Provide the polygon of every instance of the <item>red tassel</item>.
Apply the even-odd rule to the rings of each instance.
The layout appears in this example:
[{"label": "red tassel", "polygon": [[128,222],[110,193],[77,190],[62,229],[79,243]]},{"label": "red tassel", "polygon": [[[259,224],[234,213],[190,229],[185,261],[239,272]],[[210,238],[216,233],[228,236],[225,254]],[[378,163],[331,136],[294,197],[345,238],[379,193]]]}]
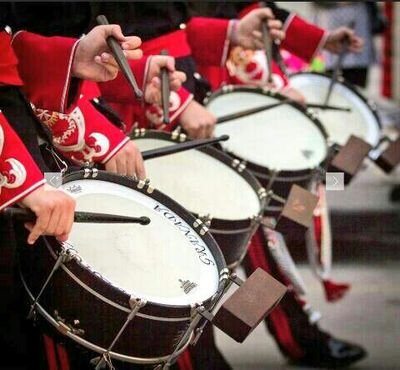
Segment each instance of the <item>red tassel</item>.
[{"label": "red tassel", "polygon": [[350,284],[333,282],[332,280],[327,279],[323,281],[323,285],[324,287],[326,300],[329,302],[335,302],[341,299],[346,295],[350,288]]}]

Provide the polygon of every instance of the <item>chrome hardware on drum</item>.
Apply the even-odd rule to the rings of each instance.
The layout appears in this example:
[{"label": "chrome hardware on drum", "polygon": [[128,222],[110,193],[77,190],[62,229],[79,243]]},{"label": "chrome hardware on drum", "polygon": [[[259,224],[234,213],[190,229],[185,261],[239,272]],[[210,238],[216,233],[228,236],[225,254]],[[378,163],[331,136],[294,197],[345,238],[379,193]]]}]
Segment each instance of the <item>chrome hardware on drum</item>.
[{"label": "chrome hardware on drum", "polygon": [[[166,194],[170,196],[204,222],[209,225],[211,232],[222,251],[228,266],[232,269],[239,264],[246,252],[248,243],[259,223],[259,218],[262,214],[265,204],[266,193],[255,177],[244,168],[243,164],[211,146],[156,158],[146,161],[146,172],[152,184]],[[169,146],[186,139],[185,135],[173,133],[169,134],[157,131],[135,130],[131,136],[141,151]]]},{"label": "chrome hardware on drum", "polygon": [[[304,188],[309,188],[315,177],[327,159],[328,153],[327,135],[319,120],[312,115],[299,105],[291,102],[281,104],[286,98],[281,95],[265,89],[255,87],[237,86],[227,86],[211,95],[205,102],[206,108],[218,117],[258,107],[276,104],[273,108],[228,121],[217,125],[215,131],[216,135],[227,134],[231,137],[223,146],[226,151],[246,164],[246,168],[250,170],[267,190],[272,187],[273,192],[284,198],[288,196],[292,185],[296,184]],[[279,203],[273,202],[266,209],[266,215],[277,216],[282,207]]]},{"label": "chrome hardware on drum", "polygon": [[[350,108],[350,112],[337,110],[318,110],[318,117],[328,133],[330,140],[340,145],[344,145],[350,137],[352,135],[359,137],[374,147],[379,144],[381,133],[381,123],[375,107],[359,92],[357,88],[346,82],[342,78],[333,84],[333,87],[328,104],[345,108]],[[292,86],[300,90],[306,99],[307,103],[323,104],[331,81],[331,77],[324,74],[312,72],[301,72],[290,76],[290,82]],[[371,155],[374,158],[379,154],[372,150]]]},{"label": "chrome hardware on drum", "polygon": [[32,303],[31,313],[37,313],[61,332],[80,345],[99,353],[98,363],[112,359],[141,364],[167,363],[174,359],[189,343],[195,328],[194,315],[196,307],[200,306],[207,310],[212,309],[221,297],[228,280],[228,272],[222,253],[205,225],[170,198],[150,187],[147,183],[95,170],[85,170],[65,175],[62,188],[77,200],[77,210],[118,214],[128,216],[148,216],[151,221],[149,225],[129,224],[74,224],[68,243],[61,243],[51,237],[41,237],[41,244],[33,248],[22,248],[20,261],[22,281]]}]

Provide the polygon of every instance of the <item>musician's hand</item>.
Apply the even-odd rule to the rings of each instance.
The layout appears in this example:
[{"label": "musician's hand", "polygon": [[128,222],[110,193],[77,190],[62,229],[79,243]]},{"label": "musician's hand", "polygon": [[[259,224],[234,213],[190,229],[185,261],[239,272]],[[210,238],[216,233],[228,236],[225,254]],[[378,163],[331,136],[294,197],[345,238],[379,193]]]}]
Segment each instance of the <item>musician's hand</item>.
[{"label": "musician's hand", "polygon": [[279,93],[288,98],[300,104],[305,107],[306,107],[306,99],[304,95],[297,89],[293,87],[287,86],[280,90]]},{"label": "musician's hand", "polygon": [[188,136],[194,139],[211,138],[213,134],[216,122],[216,118],[213,114],[208,111],[201,105],[195,101],[191,101],[186,108],[182,113],[180,119],[180,123],[183,129],[187,132]]},{"label": "musician's hand", "polygon": [[244,17],[238,21],[236,25],[233,26],[231,37],[232,43],[250,49],[263,49],[264,47],[262,40],[262,34],[261,29],[262,22],[267,21],[271,39],[279,42],[284,39],[285,33],[282,28],[282,22],[274,18],[274,16],[270,8],[263,7],[265,8],[256,9],[250,12]]},{"label": "musician's hand", "polygon": [[175,60],[172,56],[167,56],[155,55],[157,56],[152,56],[149,62],[148,72],[146,77],[145,96],[145,101],[150,104],[161,104],[161,84],[160,75],[162,67],[166,67],[169,72],[170,91],[177,91],[182,85],[186,80],[186,74],[183,72],[175,70]]},{"label": "musician's hand", "polygon": [[364,44],[364,42],[362,38],[356,35],[354,31],[348,27],[342,26],[334,30],[329,33],[324,46],[325,49],[333,53],[338,53],[342,50],[343,46],[343,42],[347,39],[349,42],[348,50],[354,53],[358,53],[362,51]]},{"label": "musician's hand", "polygon": [[117,63],[112,55],[106,41],[107,37],[114,36],[120,44],[124,52],[125,56],[129,59],[140,59],[142,56],[142,52],[139,48],[141,44],[141,39],[135,36],[129,37],[125,37],[122,33],[121,28],[117,25],[106,25],[95,27],[78,42],[72,66],[72,74],[74,77],[102,82],[108,81],[114,79],[117,75],[119,69]]},{"label": "musician's hand", "polygon": [[74,219],[75,204],[75,200],[67,194],[46,184],[32,192],[23,199],[20,204],[30,209],[36,214],[37,218],[35,224],[29,223],[25,225],[30,232],[27,240],[28,244],[34,244],[41,235],[54,235],[59,241],[66,241],[71,230]]},{"label": "musician's hand", "polygon": [[145,171],[144,166],[143,159],[139,150],[137,146],[133,141],[130,141],[122,147],[105,165],[105,170],[111,172],[116,173],[127,176],[136,177],[140,179],[145,179]]}]

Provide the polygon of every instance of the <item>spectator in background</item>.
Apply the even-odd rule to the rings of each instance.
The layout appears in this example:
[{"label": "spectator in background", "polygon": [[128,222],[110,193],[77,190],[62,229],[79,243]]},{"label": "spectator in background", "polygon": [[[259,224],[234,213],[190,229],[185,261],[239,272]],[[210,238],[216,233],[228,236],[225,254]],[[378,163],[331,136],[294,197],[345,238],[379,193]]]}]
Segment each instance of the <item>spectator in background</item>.
[{"label": "spectator in background", "polygon": [[[375,35],[382,33],[386,26],[386,22],[376,2],[369,1],[365,2],[314,2],[315,13],[313,22],[326,29],[331,30],[335,29],[340,26],[348,26],[353,22],[355,33],[364,39],[365,43],[362,52],[358,53],[350,53],[344,57],[342,69],[344,78],[348,81],[365,89],[368,81],[368,73],[371,65],[376,62],[376,52],[374,46],[373,39]],[[337,59],[335,55],[326,52],[326,68],[329,73],[333,69]]]}]

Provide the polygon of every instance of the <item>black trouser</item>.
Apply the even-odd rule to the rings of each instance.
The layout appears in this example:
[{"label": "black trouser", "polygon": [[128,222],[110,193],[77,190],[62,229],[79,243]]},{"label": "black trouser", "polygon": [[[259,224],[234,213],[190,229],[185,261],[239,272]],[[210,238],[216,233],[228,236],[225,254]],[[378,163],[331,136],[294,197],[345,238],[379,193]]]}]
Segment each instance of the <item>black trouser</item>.
[{"label": "black trouser", "polygon": [[[367,86],[368,74],[368,68],[363,68],[359,67],[361,68],[343,68],[342,73],[343,76],[345,80],[351,83],[360,87],[364,88]],[[332,72],[331,70],[327,70],[328,75],[329,74],[333,73]]]}]

